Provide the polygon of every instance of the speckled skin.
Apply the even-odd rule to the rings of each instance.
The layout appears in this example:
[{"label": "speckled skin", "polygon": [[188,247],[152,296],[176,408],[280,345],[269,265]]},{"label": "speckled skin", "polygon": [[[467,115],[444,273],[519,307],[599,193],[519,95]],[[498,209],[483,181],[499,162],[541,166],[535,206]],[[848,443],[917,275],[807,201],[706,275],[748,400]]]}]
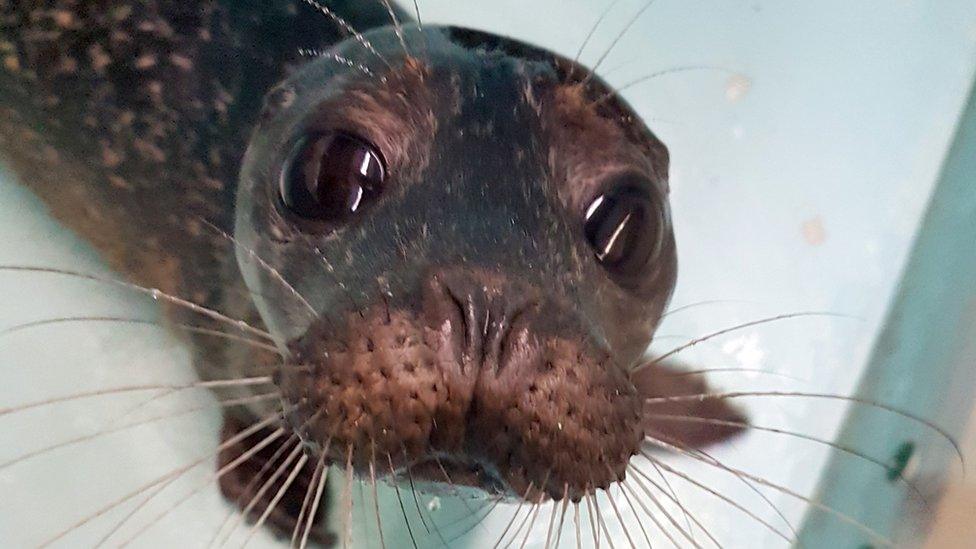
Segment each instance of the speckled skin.
[{"label": "speckled skin", "polygon": [[[50,207],[52,215],[92,243],[111,266],[137,284],[179,296],[262,326],[238,272],[232,243],[208,224],[232,234],[237,178],[241,161],[266,92],[309,58],[299,51],[326,48],[347,34],[336,23],[299,0],[227,0],[0,0],[0,153],[8,167]],[[205,337],[191,337],[200,376],[212,379],[232,379],[277,357],[256,355],[252,349]],[[340,1],[330,3],[355,27],[363,30],[390,22],[382,5]],[[170,308],[169,319],[217,329],[223,326],[177,308]],[[251,481],[245,471],[226,477],[222,487],[229,496],[236,496],[234,485]],[[233,409],[244,426],[261,411]],[[242,448],[233,448],[223,454],[236,457]],[[289,528],[287,519],[279,521],[281,529]]]},{"label": "speckled skin", "polygon": [[[372,461],[392,462],[400,475],[408,467],[420,481],[444,481],[430,461],[437,456],[459,481],[510,497],[580,497],[621,479],[648,430],[642,397],[689,392],[679,381],[657,382],[661,369],[645,368],[641,380],[630,377],[670,298],[677,272],[674,238],[667,224],[654,262],[634,285],[620,286],[598,266],[579,229],[585,207],[619,174],[638,173],[655,199],[667,204],[668,151],[629,108],[602,81],[571,61],[521,43],[477,32],[445,28],[381,30],[337,46],[346,63],[328,57],[304,63],[299,48],[328,48],[342,35],[335,22],[298,1],[228,0],[191,3],[143,1],[0,0],[0,149],[25,183],[50,205],[54,215],[91,241],[115,268],[143,286],[161,289],[268,328],[289,356],[276,378],[292,411],[287,420],[313,454],[341,464],[349,454],[358,473]],[[276,199],[280,174],[297,138],[315,130],[353,131],[378,146],[392,175],[383,199],[360,221],[326,231],[289,217]],[[228,379],[276,359],[203,337],[193,343],[201,376]],[[332,6],[360,31],[388,22],[382,4],[331,2]],[[262,410],[252,409],[228,420],[227,437],[247,425]],[[254,464],[224,483],[225,494],[237,496]],[[282,531],[292,527],[294,500],[271,521]],[[693,436],[696,444],[729,435],[728,429]],[[707,417],[730,418],[730,411],[720,406]],[[236,247],[220,231],[235,235]]]},{"label": "speckled skin", "polygon": [[[94,244],[110,265],[136,283],[182,297],[261,326],[237,270],[233,243],[220,233],[232,234],[237,179],[241,161],[266,92],[309,58],[299,51],[325,48],[346,35],[335,22],[299,0],[140,1],[124,0],[0,0],[0,150],[21,181],[49,204],[53,215]],[[242,369],[271,361],[274,357],[254,357],[251,349],[205,337],[193,337],[198,368],[206,379],[225,379],[242,375]],[[389,23],[389,15],[379,3],[333,2],[351,24],[362,30]],[[168,315],[175,321],[222,328],[206,319],[175,309]]]}]

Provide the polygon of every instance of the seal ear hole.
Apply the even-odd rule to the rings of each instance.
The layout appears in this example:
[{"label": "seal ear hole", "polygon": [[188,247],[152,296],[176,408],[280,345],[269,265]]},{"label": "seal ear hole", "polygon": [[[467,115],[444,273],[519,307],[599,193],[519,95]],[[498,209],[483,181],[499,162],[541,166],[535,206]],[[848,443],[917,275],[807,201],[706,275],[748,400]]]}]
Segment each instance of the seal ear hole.
[{"label": "seal ear hole", "polygon": [[637,286],[663,247],[670,225],[666,204],[652,193],[653,185],[640,175],[629,174],[616,177],[604,191],[593,199],[584,213],[583,228],[584,237],[592,249],[599,264],[621,285],[627,287]]},{"label": "seal ear hole", "polygon": [[279,187],[280,204],[291,214],[305,220],[337,224],[348,220],[377,198],[382,191],[386,178],[386,167],[376,147],[364,139],[345,132],[313,133],[302,138],[293,149],[281,172]]}]

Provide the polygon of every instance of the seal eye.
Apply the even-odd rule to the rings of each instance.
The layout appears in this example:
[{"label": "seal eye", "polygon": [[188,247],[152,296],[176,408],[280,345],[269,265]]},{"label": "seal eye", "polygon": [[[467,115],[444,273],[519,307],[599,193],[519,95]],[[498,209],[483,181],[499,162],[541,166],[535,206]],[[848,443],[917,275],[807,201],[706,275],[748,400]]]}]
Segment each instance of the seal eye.
[{"label": "seal eye", "polygon": [[285,207],[294,214],[306,219],[331,222],[342,221],[354,214],[380,193],[385,177],[385,169],[376,148],[364,140],[345,133],[334,132],[309,136],[302,140],[295,149],[282,177],[280,185],[280,198]]},{"label": "seal eye", "polygon": [[667,221],[664,209],[654,201],[645,186],[624,182],[597,196],[586,210],[584,218],[584,235],[592,248],[599,263],[624,286],[636,285],[653,257],[659,252],[663,244]]}]

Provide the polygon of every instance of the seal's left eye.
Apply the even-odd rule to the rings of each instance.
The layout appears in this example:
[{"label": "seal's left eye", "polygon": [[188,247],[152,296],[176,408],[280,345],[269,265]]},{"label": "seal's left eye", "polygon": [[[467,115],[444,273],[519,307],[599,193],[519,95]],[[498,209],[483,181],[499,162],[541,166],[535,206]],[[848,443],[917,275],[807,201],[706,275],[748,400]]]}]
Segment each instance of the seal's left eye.
[{"label": "seal's left eye", "polygon": [[584,214],[583,232],[597,260],[618,283],[624,286],[636,286],[647,273],[648,267],[659,252],[670,229],[666,207],[656,200],[648,189],[651,185],[634,182],[625,177],[605,192],[594,199]]},{"label": "seal's left eye", "polygon": [[380,193],[385,179],[385,168],[379,154],[374,146],[363,139],[341,132],[309,135],[297,145],[282,175],[280,186],[280,200],[291,213],[306,219],[330,222],[341,222],[357,212]]}]

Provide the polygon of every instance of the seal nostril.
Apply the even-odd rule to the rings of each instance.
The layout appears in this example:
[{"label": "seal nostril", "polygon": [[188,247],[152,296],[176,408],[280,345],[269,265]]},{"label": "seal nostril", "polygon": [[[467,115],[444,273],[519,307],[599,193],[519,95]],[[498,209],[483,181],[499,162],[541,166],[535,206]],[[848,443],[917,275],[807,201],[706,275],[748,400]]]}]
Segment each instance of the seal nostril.
[{"label": "seal nostril", "polygon": [[521,282],[512,282],[505,274],[474,268],[459,268],[439,273],[432,278],[429,288],[434,291],[430,310],[436,314],[435,320],[441,322],[445,316],[458,319],[456,333],[463,336],[463,341],[458,341],[467,362],[473,362],[476,367],[487,366],[498,370],[513,354],[513,334],[522,334],[525,312],[537,309],[538,290]]}]

